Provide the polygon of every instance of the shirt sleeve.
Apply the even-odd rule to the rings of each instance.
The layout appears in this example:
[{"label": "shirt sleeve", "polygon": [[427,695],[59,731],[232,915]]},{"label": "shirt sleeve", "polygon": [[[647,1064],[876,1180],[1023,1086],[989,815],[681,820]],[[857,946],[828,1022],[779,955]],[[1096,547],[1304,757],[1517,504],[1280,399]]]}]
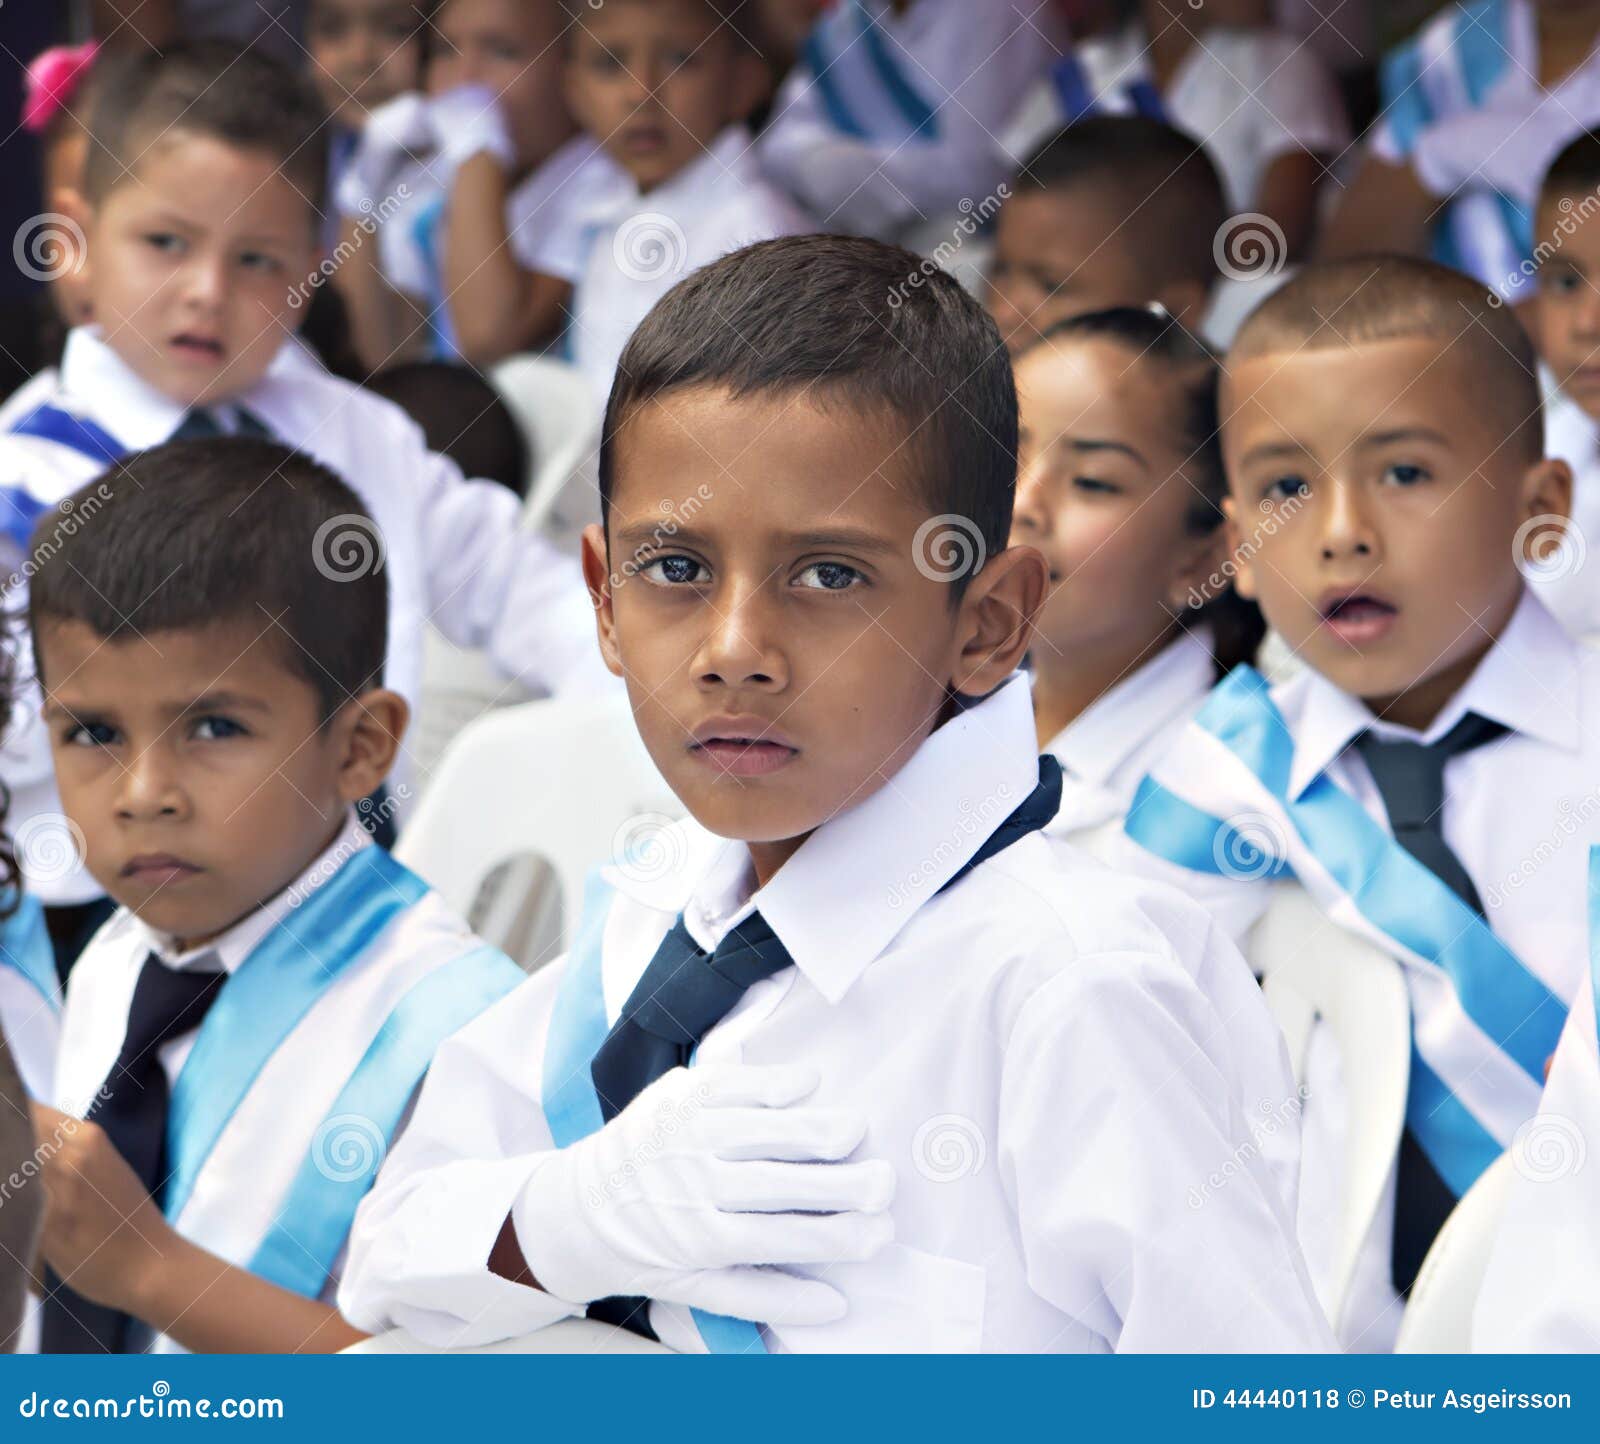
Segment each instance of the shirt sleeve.
[{"label": "shirt sleeve", "polygon": [[1133,951],[1085,957],[1029,998],[1005,1050],[1001,1098],[1001,1162],[1014,1198],[1031,1285],[1049,1302],[1090,1327],[1118,1352],[1309,1352],[1335,1348],[1294,1234],[1294,1207],[1266,1155],[1266,1130],[1297,1134],[1299,1099],[1275,1025],[1238,954],[1204,921],[1184,927],[1162,922],[1185,956]]},{"label": "shirt sleeve", "polygon": [[553,963],[439,1047],[409,1123],[356,1214],[338,1298],[339,1311],[356,1327],[372,1334],[399,1327],[432,1348],[465,1347],[517,1337],[579,1312],[578,1307],[491,1273],[487,1261],[519,1191],[554,1143],[544,1118],[541,1094],[543,1042],[565,963]]},{"label": "shirt sleeve", "polygon": [[1513,1167],[1510,1191],[1474,1313],[1472,1340],[1473,1352],[1593,1353],[1600,1350],[1600,1166],[1600,1045],[1597,1041],[1594,991],[1586,974],[1559,1043],[1538,1114],[1518,1132],[1510,1150]]}]

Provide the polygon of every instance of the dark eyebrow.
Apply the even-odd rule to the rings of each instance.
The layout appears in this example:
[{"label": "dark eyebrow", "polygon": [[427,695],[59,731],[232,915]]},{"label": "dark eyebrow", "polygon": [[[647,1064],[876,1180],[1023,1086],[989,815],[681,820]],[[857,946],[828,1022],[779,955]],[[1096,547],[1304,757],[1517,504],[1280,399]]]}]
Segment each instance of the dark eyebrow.
[{"label": "dark eyebrow", "polygon": [[1247,450],[1240,459],[1240,465],[1247,465],[1257,461],[1288,459],[1309,459],[1310,452],[1300,443],[1289,441],[1280,441],[1261,444]]},{"label": "dark eyebrow", "polygon": [[1361,438],[1358,445],[1364,448],[1374,448],[1409,441],[1425,441],[1442,446],[1449,446],[1449,439],[1443,434],[1425,426],[1407,426],[1371,433]]},{"label": "dark eyebrow", "polygon": [[181,716],[204,712],[245,710],[262,712],[271,710],[271,704],[267,699],[223,691],[218,691],[203,694],[185,704],[171,709],[176,715]]},{"label": "dark eyebrow", "polygon": [[1142,465],[1148,466],[1147,460],[1136,448],[1129,444],[1110,440],[1089,438],[1071,438],[1068,443],[1071,449],[1079,453],[1090,454],[1107,451],[1117,452],[1128,455]]},{"label": "dark eyebrow", "polygon": [[896,542],[875,532],[846,526],[835,528],[781,534],[780,541],[786,547],[803,551],[843,549],[887,555],[895,553],[903,549]]}]

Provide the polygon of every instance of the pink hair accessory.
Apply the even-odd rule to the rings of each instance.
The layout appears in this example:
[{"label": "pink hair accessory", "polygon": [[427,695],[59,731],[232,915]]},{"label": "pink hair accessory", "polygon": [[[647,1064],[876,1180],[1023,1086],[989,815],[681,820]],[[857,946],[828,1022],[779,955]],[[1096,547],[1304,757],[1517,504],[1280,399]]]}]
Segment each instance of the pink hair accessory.
[{"label": "pink hair accessory", "polygon": [[39,134],[69,105],[91,67],[98,48],[97,42],[91,41],[78,46],[51,47],[35,58],[27,68],[25,93],[21,123],[30,133]]}]

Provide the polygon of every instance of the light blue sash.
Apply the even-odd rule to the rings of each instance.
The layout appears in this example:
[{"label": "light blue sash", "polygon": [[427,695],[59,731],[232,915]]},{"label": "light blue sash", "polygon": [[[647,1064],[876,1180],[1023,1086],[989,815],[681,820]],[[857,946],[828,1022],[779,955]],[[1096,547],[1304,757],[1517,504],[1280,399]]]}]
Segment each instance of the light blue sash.
[{"label": "light blue sash", "polygon": [[[608,1033],[602,985],[602,938],[614,891],[597,873],[586,882],[582,919],[567,959],[566,972],[552,1010],[544,1056],[541,1087],[546,1120],[557,1148],[565,1148],[602,1127],[602,1117],[589,1066]],[[703,1340],[711,1353],[766,1353],[757,1325],[695,1309],[690,1311]]]},{"label": "light blue sash", "polygon": [[322,1124],[272,1226],[250,1263],[250,1271],[305,1297],[320,1295],[347,1236],[357,1207],[371,1185],[407,1105],[441,1043],[524,980],[524,973],[497,948],[481,945],[451,962],[441,965],[414,984],[390,1013]]},{"label": "light blue sash", "polygon": [[35,987],[54,1011],[60,1011],[59,984],[53,950],[45,924],[43,910],[37,898],[25,893],[15,911],[0,924],[0,966],[6,966],[20,974]]},{"label": "light blue sash", "polygon": [[361,849],[263,938],[219,991],[172,1090],[167,1126],[170,1173],[163,1200],[164,1213],[171,1221],[179,1218],[211,1149],[264,1065],[339,974],[360,956],[395,919],[428,891],[426,884],[374,844]]},{"label": "light blue sash", "polygon": [[[1408,951],[1440,967],[1453,986],[1464,1011],[1483,1032],[1537,1084],[1564,1022],[1567,1008],[1515,956],[1472,908],[1404,849],[1345,791],[1321,774],[1294,800],[1287,791],[1294,743],[1260,673],[1242,665],[1215,689],[1194,721],[1247,765],[1305,845],[1369,924]],[[1276,876],[1292,869],[1287,859],[1266,858],[1227,821],[1204,812],[1149,777],[1138,790],[1126,824],[1128,835],[1149,851],[1191,870],[1218,875]],[[1414,1047],[1407,1120],[1438,1172],[1459,1195],[1502,1150],[1502,1145],[1479,1123]],[[1264,866],[1248,866],[1252,851]]]},{"label": "light blue sash", "polygon": [[1591,983],[1594,993],[1596,1021],[1600,1026],[1600,846],[1592,847],[1589,855],[1588,910]]},{"label": "light blue sash", "polygon": [[[885,141],[936,140],[939,134],[937,110],[924,99],[905,71],[865,0],[851,0],[813,28],[804,47],[805,60],[827,115],[836,129],[857,139]],[[874,84],[898,114],[904,129],[893,135],[874,134],[874,129],[848,101],[850,85]]]}]

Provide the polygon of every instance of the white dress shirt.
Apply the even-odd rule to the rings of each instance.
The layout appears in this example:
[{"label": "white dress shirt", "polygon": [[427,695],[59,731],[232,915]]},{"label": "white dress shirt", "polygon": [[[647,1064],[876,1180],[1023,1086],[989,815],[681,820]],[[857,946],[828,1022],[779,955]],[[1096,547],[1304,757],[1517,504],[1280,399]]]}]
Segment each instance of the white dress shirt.
[{"label": "white dress shirt", "polygon": [[690,272],[750,243],[814,229],[813,223],[759,172],[749,131],[738,124],[722,131],[707,150],[670,179],[644,193],[624,170],[610,162],[593,164],[574,176],[562,196],[551,232],[542,239],[538,266],[575,286],[568,340],[572,358],[594,385],[598,408],[604,406],[622,350],[635,328],[660,298]]},{"label": "white dress shirt", "polygon": [[1577,404],[1560,390],[1548,368],[1541,367],[1541,385],[1544,395],[1545,455],[1567,461],[1573,470],[1572,510],[1567,534],[1559,548],[1544,563],[1528,570],[1531,585],[1544,603],[1573,636],[1586,637],[1600,632],[1600,428]]},{"label": "white dress shirt", "polygon": [[[391,599],[385,681],[415,708],[420,700],[423,644],[429,622],[459,645],[483,649],[497,670],[533,695],[607,690],[614,685],[599,657],[591,608],[575,558],[562,555],[539,533],[519,527],[521,500],[496,483],[466,480],[453,462],[428,449],[420,429],[397,405],[328,373],[293,341],[285,343],[262,380],[233,401],[251,410],[282,443],[301,449],[336,472],[359,497],[380,528]],[[92,420],[131,449],[149,448],[171,438],[186,410],[136,377],[92,326],[70,334],[53,404]],[[0,761],[14,803],[8,821],[13,831],[33,815],[60,813],[45,730],[36,724],[38,700],[19,699]],[[0,477],[51,506],[102,472],[100,463],[68,448],[29,436],[0,435]],[[100,892],[81,869],[29,880],[45,903],[77,902]],[[396,791],[415,771],[405,753],[396,772]],[[22,676],[31,674],[31,658],[21,657]]]},{"label": "white dress shirt", "polygon": [[[764,1328],[769,1349],[801,1351],[1318,1350],[1332,1343],[1292,1236],[1293,1177],[1265,1156],[1255,1134],[1295,1096],[1282,1043],[1243,961],[1200,911],[1173,891],[1112,874],[1061,841],[1030,834],[940,892],[1039,779],[1029,690],[1019,677],[936,731],[884,787],[817,830],[766,885],[755,892],[747,848],[685,822],[665,851],[681,865],[645,880],[618,872],[602,944],[605,1017],[613,1023],[680,909],[691,936],[708,950],[755,908],[773,928],[795,963],[752,987],[700,1044],[698,1060],[762,1064],[807,1061],[823,1078],[813,1102],[864,1111],[870,1126],[857,1156],[888,1159],[897,1170],[894,1243],[869,1262],[813,1270],[845,1293],[850,1311],[831,1326]],[[358,1328],[404,1327],[437,1347],[517,1336],[582,1308],[491,1274],[485,1265],[513,1201],[552,1140],[540,1099],[550,1011],[566,965],[558,961],[441,1047],[408,1131],[358,1215],[339,1307]],[[650,1319],[663,1342],[685,1351],[702,1347],[685,1308],[656,1301]]]},{"label": "white dress shirt", "polygon": [[1215,669],[1206,635],[1186,632],[1118,682],[1053,738],[1044,750],[1056,757],[1064,769],[1062,808],[1048,829],[1054,836],[1069,837],[1121,821],[1139,785],[1176,731],[1191,719],[1215,683]]},{"label": "white dress shirt", "polygon": [[865,0],[893,65],[936,116],[938,136],[905,141],[894,124],[877,129],[873,122],[889,102],[867,87],[872,68],[859,59],[862,41],[850,41],[851,63],[835,67],[835,83],[865,82],[845,97],[869,132],[861,138],[836,128],[803,60],[781,87],[760,144],[763,167],[829,229],[895,239],[914,226],[978,208],[1015,169],[997,142],[1002,127],[1035,79],[1046,71],[1068,41],[1053,8],[1025,0],[918,0],[897,15],[889,0]]},{"label": "white dress shirt", "polygon": [[1594,988],[1586,985],[1578,990],[1550,1072],[1541,1107],[1510,1150],[1514,1175],[1473,1317],[1473,1352],[1600,1353],[1600,1053],[1597,1042]]},{"label": "white dress shirt", "polygon": [[[1350,133],[1340,94],[1315,47],[1302,37],[1270,29],[1219,27],[1204,32],[1185,54],[1161,99],[1169,123],[1200,141],[1219,172],[1229,208],[1238,212],[1258,205],[1262,180],[1272,163],[1283,156],[1303,152],[1332,160],[1349,145]],[[1142,27],[1135,23],[1114,34],[1082,41],[1075,49],[1090,92],[1105,110],[1122,113],[1133,109],[1125,91],[1132,82],[1149,78],[1149,40]],[[1008,152],[1019,165],[1043,142],[1068,122],[1053,80],[1047,76],[1033,88],[1002,137]]]}]

